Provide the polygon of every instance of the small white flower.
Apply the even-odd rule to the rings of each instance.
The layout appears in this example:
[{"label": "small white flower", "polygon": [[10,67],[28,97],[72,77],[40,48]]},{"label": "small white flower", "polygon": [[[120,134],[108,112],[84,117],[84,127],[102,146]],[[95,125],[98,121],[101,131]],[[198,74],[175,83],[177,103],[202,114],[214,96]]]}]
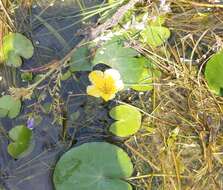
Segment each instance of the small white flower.
[{"label": "small white flower", "polygon": [[166,13],[167,13],[171,12],[170,3],[167,3],[166,0],[160,0],[160,11]]}]

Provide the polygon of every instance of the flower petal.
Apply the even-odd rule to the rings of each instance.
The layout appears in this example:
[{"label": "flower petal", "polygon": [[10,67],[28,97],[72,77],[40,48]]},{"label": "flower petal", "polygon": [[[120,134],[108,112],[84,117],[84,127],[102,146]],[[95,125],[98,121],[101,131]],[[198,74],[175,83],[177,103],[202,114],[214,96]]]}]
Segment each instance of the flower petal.
[{"label": "flower petal", "polygon": [[89,79],[93,85],[97,86],[98,87],[102,87],[104,84],[104,73],[102,71],[96,70],[94,71],[92,71],[89,75]]},{"label": "flower petal", "polygon": [[120,79],[121,77],[118,71],[114,69],[109,69],[104,72],[97,70],[96,71],[92,71],[89,75],[89,80],[91,81],[92,85],[88,86],[87,89],[87,94],[97,97],[101,97],[106,101],[113,99],[118,91],[123,89],[124,87],[122,80]]},{"label": "flower petal", "polygon": [[124,84],[122,80],[120,80],[116,81],[116,85],[115,83],[117,90],[118,91],[119,91],[123,89],[124,89]]},{"label": "flower petal", "polygon": [[115,98],[115,94],[106,94],[104,93],[100,96],[106,101],[110,100],[114,98]]},{"label": "flower petal", "polygon": [[120,79],[121,77],[119,71],[115,69],[109,69],[105,71],[104,74],[107,79],[108,76],[113,78],[114,81],[115,79],[115,81]]},{"label": "flower petal", "polygon": [[95,87],[97,86],[91,85],[87,87],[87,94],[95,97],[100,97],[102,93],[101,92],[100,90]]},{"label": "flower petal", "polygon": [[104,93],[109,94],[113,94],[117,92],[116,83],[116,82],[111,76],[107,75],[104,80],[105,80],[104,91]]}]

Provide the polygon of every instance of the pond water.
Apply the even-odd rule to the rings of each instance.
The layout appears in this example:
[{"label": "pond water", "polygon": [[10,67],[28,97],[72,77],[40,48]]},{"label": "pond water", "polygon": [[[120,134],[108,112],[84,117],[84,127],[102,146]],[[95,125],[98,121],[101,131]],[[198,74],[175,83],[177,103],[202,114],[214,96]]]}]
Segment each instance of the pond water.
[{"label": "pond water", "polygon": [[[25,101],[21,115],[16,119],[12,121],[8,119],[1,119],[0,126],[0,188],[12,190],[49,190],[54,189],[52,183],[52,174],[54,166],[60,155],[73,145],[91,141],[102,141],[100,140],[113,141],[104,129],[111,123],[111,119],[108,117],[107,110],[113,105],[109,104],[104,104],[99,100],[84,95],[88,81],[86,73],[77,73],[74,77],[66,81],[62,82],[59,94],[61,104],[61,108],[58,112],[58,116],[52,113],[48,113],[46,110],[48,103],[52,102],[53,98],[49,96],[47,91],[43,90],[36,94],[32,101]],[[72,48],[80,42],[84,36],[79,31],[97,20],[95,16],[85,24],[81,23],[80,6],[76,0],[55,1],[50,3],[42,0],[32,6],[30,13],[26,15],[23,10],[18,10],[16,20],[19,30],[26,33],[33,41],[35,48],[35,54],[32,59],[25,61],[22,69],[28,69],[41,66],[49,62],[54,59],[60,59]],[[35,117],[34,136],[33,142],[35,146],[28,155],[20,159],[15,160],[7,154],[7,146],[9,142],[5,134],[14,126],[18,124],[25,124],[30,116]],[[102,4],[101,0],[86,0],[81,3],[86,8]],[[55,121],[55,117],[64,117],[61,124]],[[28,85],[17,78],[19,85]],[[45,105],[45,111],[42,105]]]}]

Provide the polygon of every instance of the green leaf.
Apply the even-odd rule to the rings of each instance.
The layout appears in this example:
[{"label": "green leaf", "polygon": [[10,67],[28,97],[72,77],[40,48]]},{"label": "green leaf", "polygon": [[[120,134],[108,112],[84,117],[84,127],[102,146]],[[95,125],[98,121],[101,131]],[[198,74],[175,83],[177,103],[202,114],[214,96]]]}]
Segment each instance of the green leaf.
[{"label": "green leaf", "polygon": [[148,91],[153,89],[153,87],[152,82],[153,84],[152,75],[147,71],[149,70],[145,69],[141,78],[138,84],[132,85],[131,84],[131,88],[137,91]]},{"label": "green leaf", "polygon": [[131,106],[125,105],[119,105],[121,106],[117,106],[112,109],[109,114],[113,119],[118,120],[112,124],[109,129],[109,131],[116,135],[120,137],[127,137],[127,136],[135,134],[139,129],[141,125],[141,113],[135,108]]},{"label": "green leaf", "polygon": [[118,1],[116,0],[108,0],[108,4],[112,5],[114,3]]},{"label": "green leaf", "polygon": [[132,175],[133,171],[133,166],[129,157],[122,149],[114,145],[103,142],[94,142],[92,143],[86,143],[72,149],[63,155],[60,159],[56,166],[53,177],[54,184],[56,190],[132,190],[131,185],[124,180]]},{"label": "green leaf", "polygon": [[68,80],[72,75],[71,71],[70,70],[66,71],[66,72],[62,74],[61,79],[63,81]]},{"label": "green leaf", "polygon": [[138,84],[134,85],[131,86],[132,89],[139,91],[148,91],[153,89],[153,84],[154,80],[159,78],[161,76],[161,72],[151,63],[151,64],[146,70],[145,68],[142,76],[142,77],[139,82]]},{"label": "green leaf", "polygon": [[11,96],[7,95],[0,97],[0,108],[1,112],[0,116],[8,116],[10,118],[15,118],[20,112],[21,106],[21,102],[20,100],[16,100]]},{"label": "green leaf", "polygon": [[78,48],[72,56],[69,63],[70,67],[70,71],[72,72],[81,71],[90,71],[92,70],[92,66],[90,60],[90,53],[88,47],[84,46],[79,48]]},{"label": "green leaf", "polygon": [[27,59],[31,58],[34,52],[34,48],[30,40],[23,35],[19,33],[11,33],[3,37],[3,60],[7,62],[5,63],[10,66],[17,67],[21,66],[22,62],[20,56]]},{"label": "green leaf", "polygon": [[218,95],[222,95],[223,83],[223,61],[222,63],[223,57],[223,51],[222,51],[213,55],[212,57],[207,63],[205,70],[205,77],[207,81],[209,87],[211,91],[217,94]]},{"label": "green leaf", "polygon": [[18,55],[13,51],[9,51],[7,55],[6,65],[7,64],[9,66],[16,67],[20,67],[22,64],[22,60],[19,55]]},{"label": "green leaf", "polygon": [[0,118],[6,117],[8,113],[8,110],[2,109],[0,109]]},{"label": "green leaf", "polygon": [[30,72],[23,72],[25,73],[21,73],[21,79],[26,82],[32,81],[33,77],[33,74]]},{"label": "green leaf", "polygon": [[145,62],[146,58],[142,57],[139,57],[139,55],[137,51],[131,48],[125,47],[124,48],[122,40],[117,40],[117,38],[113,38],[113,39],[109,41],[96,51],[96,54],[93,61],[93,65],[98,65],[96,64],[102,63],[107,65],[119,71],[124,82],[129,84],[134,83],[132,84],[139,83],[137,82],[141,79],[145,66]]},{"label": "green leaf", "polygon": [[163,44],[170,36],[170,30],[168,28],[161,26],[152,26],[152,25],[147,27],[139,34],[141,34],[142,40],[143,42],[148,44],[153,47],[157,47]]},{"label": "green leaf", "polygon": [[8,145],[8,153],[14,158],[18,158],[28,150],[30,146],[30,144],[32,137],[32,131],[26,127],[22,125],[20,125],[13,128],[9,131],[9,136],[13,142]]}]

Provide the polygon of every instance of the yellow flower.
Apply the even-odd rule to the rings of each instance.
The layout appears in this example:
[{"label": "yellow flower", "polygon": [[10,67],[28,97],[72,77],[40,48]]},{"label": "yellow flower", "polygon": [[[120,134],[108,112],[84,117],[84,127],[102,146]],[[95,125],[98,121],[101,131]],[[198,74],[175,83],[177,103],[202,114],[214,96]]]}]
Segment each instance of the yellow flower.
[{"label": "yellow flower", "polygon": [[92,85],[88,86],[87,89],[87,94],[96,97],[101,97],[106,101],[110,100],[114,98],[116,93],[124,88],[124,86],[122,80],[120,79],[120,75],[118,71],[114,69],[109,69],[104,72],[98,70],[92,71],[89,75],[89,80],[91,81]]}]

